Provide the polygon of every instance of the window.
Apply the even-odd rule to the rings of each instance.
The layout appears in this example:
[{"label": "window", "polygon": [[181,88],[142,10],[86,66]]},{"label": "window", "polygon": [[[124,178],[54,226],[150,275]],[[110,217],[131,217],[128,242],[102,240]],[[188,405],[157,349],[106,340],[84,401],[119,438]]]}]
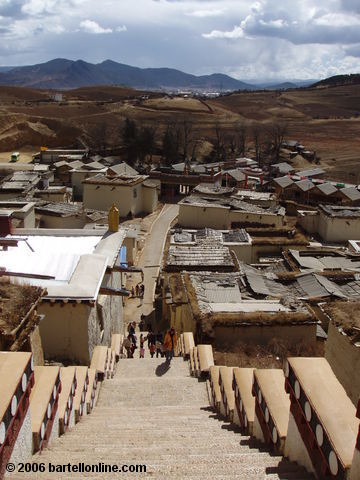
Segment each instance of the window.
[{"label": "window", "polygon": [[133,190],[133,198],[137,198],[137,190],[135,187]]}]

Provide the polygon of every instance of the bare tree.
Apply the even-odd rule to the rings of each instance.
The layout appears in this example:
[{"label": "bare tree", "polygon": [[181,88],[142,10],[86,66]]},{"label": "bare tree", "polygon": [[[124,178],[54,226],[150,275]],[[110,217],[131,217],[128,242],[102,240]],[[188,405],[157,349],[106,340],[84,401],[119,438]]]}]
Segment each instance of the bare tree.
[{"label": "bare tree", "polygon": [[267,129],[267,134],[270,150],[270,154],[272,162],[278,162],[280,158],[281,147],[284,141],[288,131],[288,127],[287,123],[283,122],[277,122],[270,125]]},{"label": "bare tree", "polygon": [[107,148],[109,139],[109,128],[108,124],[104,121],[94,125],[94,126],[91,130],[91,141],[95,149],[100,151],[105,152]]},{"label": "bare tree", "polygon": [[252,129],[252,135],[254,144],[255,154],[255,159],[261,166],[262,162],[263,136],[263,131],[259,124],[255,124]]},{"label": "bare tree", "polygon": [[183,157],[184,161],[186,161],[188,157],[188,151],[192,142],[193,126],[192,122],[186,119],[182,119],[184,120],[181,123],[181,138],[183,150]]},{"label": "bare tree", "polygon": [[223,131],[219,123],[217,122],[216,121],[215,128],[215,140],[214,149],[215,157],[216,161],[220,161],[224,159],[226,157],[225,142],[225,136]]},{"label": "bare tree", "polygon": [[237,123],[236,128],[238,150],[238,152],[241,156],[245,156],[246,149],[247,143],[247,129],[246,125],[239,123]]}]

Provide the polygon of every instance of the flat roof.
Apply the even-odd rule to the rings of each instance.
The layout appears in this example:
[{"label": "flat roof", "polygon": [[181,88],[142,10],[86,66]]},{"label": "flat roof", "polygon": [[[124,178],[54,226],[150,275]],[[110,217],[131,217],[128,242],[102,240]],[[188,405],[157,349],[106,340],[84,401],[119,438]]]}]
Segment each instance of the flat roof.
[{"label": "flat roof", "polygon": [[98,174],[90,178],[88,178],[82,181],[83,184],[106,185],[113,186],[111,185],[120,186],[133,186],[143,182],[149,177],[145,175],[122,175],[110,176],[102,174]]},{"label": "flat roof", "polygon": [[78,299],[89,300],[96,299],[101,283],[107,267],[112,267],[115,263],[126,235],[125,228],[116,233],[102,232],[79,230],[81,231],[64,230],[52,235],[53,229],[42,235],[42,230],[38,229],[33,235],[9,235],[5,238],[18,240],[18,247],[8,247],[8,251],[0,250],[0,266],[5,268],[14,283],[41,286],[47,289],[48,295],[43,298],[65,299]]},{"label": "flat roof", "polygon": [[319,251],[319,252],[308,250],[290,250],[288,252],[297,263],[301,269],[310,269],[316,271],[333,270],[356,271],[360,270],[360,258],[357,260],[348,256],[342,252],[326,252]]},{"label": "flat roof", "polygon": [[332,217],[345,218],[353,217],[355,218],[360,217],[360,207],[341,206],[320,204],[319,207],[322,212],[328,216]]},{"label": "flat roof", "polygon": [[261,207],[245,201],[240,200],[242,199],[230,198],[212,198],[192,195],[184,198],[177,204],[181,205],[185,205],[202,207],[211,208],[219,208],[231,210],[242,211],[262,215],[278,215],[285,216],[285,208],[280,206],[268,207]]},{"label": "flat roof", "polygon": [[241,190],[237,190],[233,197],[237,198],[238,197],[246,199],[261,201],[267,201],[272,200],[276,198],[274,194],[269,192],[260,192],[251,190],[247,190],[239,189]]}]

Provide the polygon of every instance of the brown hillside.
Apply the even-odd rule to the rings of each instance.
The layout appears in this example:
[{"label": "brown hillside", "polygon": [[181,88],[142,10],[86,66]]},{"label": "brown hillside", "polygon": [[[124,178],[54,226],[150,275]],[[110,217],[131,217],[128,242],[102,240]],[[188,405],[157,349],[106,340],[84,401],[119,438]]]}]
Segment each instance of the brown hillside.
[{"label": "brown hillside", "polygon": [[[96,128],[101,124],[107,124],[107,144],[118,146],[122,122],[127,116],[135,120],[140,125],[149,124],[157,127],[158,143],[167,124],[185,119],[193,123],[194,136],[200,141],[198,152],[202,151],[201,144],[207,140],[214,141],[216,124],[220,125],[223,136],[233,136],[234,128],[239,122],[248,125],[250,133],[253,124],[259,125],[263,132],[273,122],[285,122],[288,126],[288,138],[301,141],[308,149],[315,150],[320,158],[320,165],[328,171],[328,176],[339,180],[360,183],[357,172],[360,155],[360,85],[350,85],[327,89],[302,89],[279,92],[243,92],[217,98],[202,100],[178,97],[173,99],[159,93],[150,94],[149,100],[141,98],[148,93],[120,87],[87,87],[63,92],[63,102],[50,102],[50,91],[13,87],[0,87],[0,151],[9,151],[27,145],[37,149],[40,145],[57,146],[76,145],[78,136],[90,142]],[[253,146],[249,132],[248,146]],[[302,162],[296,161],[296,167],[302,167]],[[289,160],[288,153],[282,160]],[[247,155],[253,155],[251,149]]]}]

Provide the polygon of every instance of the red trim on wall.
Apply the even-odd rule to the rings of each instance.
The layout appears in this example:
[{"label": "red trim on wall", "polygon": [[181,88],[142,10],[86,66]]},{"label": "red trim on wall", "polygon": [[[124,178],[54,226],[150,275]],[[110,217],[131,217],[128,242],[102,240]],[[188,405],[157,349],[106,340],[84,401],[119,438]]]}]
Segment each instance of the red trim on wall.
[{"label": "red trim on wall", "polygon": [[290,406],[290,410],[295,420],[298,430],[312,462],[312,464],[319,478],[333,478],[329,469],[327,461],[320,447],[318,446],[316,438],[309,424],[299,403],[296,398],[295,394],[288,379],[285,380],[285,385],[286,392],[290,394],[291,405]]},{"label": "red trim on wall", "polygon": [[41,451],[45,448],[47,447],[50,437],[58,407],[59,395],[61,391],[62,386],[61,385],[61,380],[58,385],[57,392],[57,394],[54,402],[52,408],[51,416],[46,425],[44,437],[41,441],[40,439],[39,450]]},{"label": "red trim on wall", "polygon": [[8,427],[5,439],[0,449],[0,480],[4,477],[5,470],[6,465],[9,461],[12,453],[18,436],[21,428],[29,407],[29,402],[31,390],[34,383],[34,373],[32,372],[31,376],[28,382],[27,387],[23,395],[20,400],[18,405],[17,410]]},{"label": "red trim on wall", "polygon": [[269,428],[267,423],[266,423],[264,415],[260,405],[257,398],[255,398],[255,413],[258,419],[264,436],[265,442],[265,443],[271,445],[275,450],[276,446],[273,442],[272,437],[272,433]]}]

